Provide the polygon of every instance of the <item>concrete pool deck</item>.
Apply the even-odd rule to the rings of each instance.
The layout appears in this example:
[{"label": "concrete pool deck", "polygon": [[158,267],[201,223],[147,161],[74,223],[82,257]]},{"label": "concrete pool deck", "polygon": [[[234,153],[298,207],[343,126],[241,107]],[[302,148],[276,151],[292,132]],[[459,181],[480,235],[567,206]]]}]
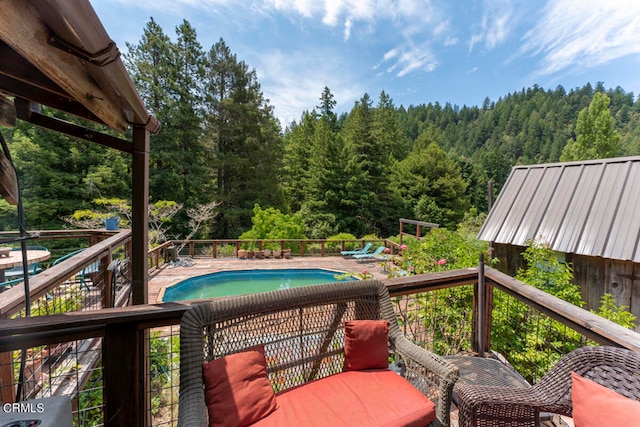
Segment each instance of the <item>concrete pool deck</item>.
[{"label": "concrete pool deck", "polygon": [[342,272],[360,274],[364,270],[371,274],[377,279],[387,278],[387,274],[382,271],[381,260],[367,260],[359,261],[338,256],[314,257],[305,257],[293,256],[289,259],[239,259],[234,257],[224,258],[196,258],[187,260],[193,262],[193,266],[186,266],[166,264],[154,271],[150,272],[148,289],[149,293],[149,303],[159,303],[165,288],[185,279],[210,273],[226,270],[307,268],[320,268]]}]

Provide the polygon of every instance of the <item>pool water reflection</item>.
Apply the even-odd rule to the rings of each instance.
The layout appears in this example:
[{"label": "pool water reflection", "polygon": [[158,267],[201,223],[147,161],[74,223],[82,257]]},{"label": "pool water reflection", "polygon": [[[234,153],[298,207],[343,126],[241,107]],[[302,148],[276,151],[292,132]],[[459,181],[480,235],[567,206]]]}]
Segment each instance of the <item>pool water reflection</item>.
[{"label": "pool water reflection", "polygon": [[264,292],[293,287],[305,286],[332,282],[358,280],[352,276],[344,277],[345,273],[322,269],[280,269],[268,270],[254,269],[252,270],[223,271],[190,278],[166,288],[162,300],[164,302],[170,302],[203,299],[219,297]]}]

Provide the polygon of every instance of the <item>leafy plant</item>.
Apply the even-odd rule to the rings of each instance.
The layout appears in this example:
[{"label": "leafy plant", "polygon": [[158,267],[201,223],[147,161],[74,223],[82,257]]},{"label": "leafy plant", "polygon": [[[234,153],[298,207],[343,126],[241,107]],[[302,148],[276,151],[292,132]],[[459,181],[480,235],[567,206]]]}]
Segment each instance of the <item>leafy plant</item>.
[{"label": "leafy plant", "polygon": [[635,327],[636,316],[629,312],[629,307],[625,306],[618,306],[613,296],[609,293],[605,293],[601,298],[601,303],[599,308],[597,311],[591,310],[592,312],[597,314],[602,317],[612,321],[628,329],[634,329]]},{"label": "leafy plant", "polygon": [[[328,249],[334,249],[341,248],[341,241],[347,241],[345,244],[345,250],[353,250],[360,245],[358,242],[355,242],[356,238],[353,234],[347,233],[338,233],[340,234],[333,235],[327,238],[327,243],[326,245]],[[355,241],[348,241],[353,240]]]},{"label": "leafy plant", "polygon": [[[251,229],[241,234],[239,238],[245,240],[288,239],[305,239],[303,232],[304,228],[304,223],[300,214],[284,214],[279,210],[272,207],[266,209],[262,209],[259,204],[255,204],[253,211],[252,223],[253,225]],[[279,249],[279,244],[272,243],[265,246],[268,249]]]},{"label": "leafy plant", "polygon": [[[471,334],[470,309],[473,304],[473,287],[465,286],[417,294],[411,299],[400,314],[401,323],[407,333],[422,345],[431,345],[433,350],[440,354],[454,354],[469,348],[471,344]],[[479,254],[487,249],[487,244],[470,237],[469,234],[442,228],[431,230],[421,241],[414,238],[402,238],[407,249],[401,250],[401,254],[393,258],[393,264],[388,276],[419,274],[472,267],[477,265]]]},{"label": "leafy plant", "polygon": [[[493,348],[498,349],[518,370],[528,381],[534,382],[565,353],[585,345],[584,339],[579,333],[552,319],[537,312],[529,306],[502,292],[495,291],[494,296],[493,323],[491,340]],[[573,283],[573,271],[571,265],[559,261],[553,251],[543,242],[532,241],[523,254],[528,267],[519,271],[516,278],[532,286],[580,307],[584,306],[579,287]],[[629,328],[633,328],[635,317],[623,307],[617,307],[611,294],[604,294],[598,314]]]}]

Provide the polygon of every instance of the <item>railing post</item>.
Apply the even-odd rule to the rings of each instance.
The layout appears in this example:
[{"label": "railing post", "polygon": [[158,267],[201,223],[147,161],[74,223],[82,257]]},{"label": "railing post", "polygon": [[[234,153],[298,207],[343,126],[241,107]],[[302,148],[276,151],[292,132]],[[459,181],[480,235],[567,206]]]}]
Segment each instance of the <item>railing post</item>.
[{"label": "railing post", "polygon": [[477,352],[479,357],[484,357],[484,351],[485,345],[484,341],[485,321],[485,306],[486,286],[484,274],[484,254],[480,254],[478,273],[477,298],[477,311],[476,309],[477,317],[476,321],[477,327],[476,337],[477,343]]},{"label": "railing post", "polygon": [[302,240],[301,239],[299,244],[300,248],[300,256],[303,257],[304,255],[304,241]]},{"label": "railing post", "polygon": [[104,282],[103,293],[103,308],[113,307],[116,301],[112,301],[111,294],[112,296],[112,283],[114,272],[111,268],[111,262],[108,268],[106,268],[106,281]]},{"label": "railing post", "polygon": [[134,126],[133,130],[132,177],[132,190],[131,194],[132,200],[131,210],[132,244],[131,262],[132,278],[132,298],[133,304],[146,304],[148,300],[148,227],[149,171],[149,132],[142,126]]},{"label": "railing post", "polygon": [[214,259],[217,258],[217,244],[214,240],[214,242],[212,242],[212,256]]},{"label": "railing post", "polygon": [[150,425],[148,396],[149,384],[149,370],[146,345],[149,330],[140,330],[132,323],[110,325],[106,326],[103,342],[103,356],[105,420],[105,427],[119,427],[123,426],[144,427]]},{"label": "railing post", "polygon": [[326,241],[324,240],[322,241],[321,242],[321,256],[324,257],[325,255],[325,245]]}]

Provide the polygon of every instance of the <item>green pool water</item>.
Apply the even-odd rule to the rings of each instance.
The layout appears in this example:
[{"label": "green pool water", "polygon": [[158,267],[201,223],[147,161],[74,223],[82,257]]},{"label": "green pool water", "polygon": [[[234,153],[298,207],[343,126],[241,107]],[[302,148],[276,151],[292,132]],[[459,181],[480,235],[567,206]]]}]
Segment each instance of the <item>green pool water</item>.
[{"label": "green pool water", "polygon": [[176,284],[166,288],[162,301],[169,302],[214,298],[224,296],[230,296],[271,291],[281,289],[342,281],[357,280],[353,277],[338,279],[344,273],[321,269],[288,269],[266,270],[253,269],[255,270],[226,271],[208,274],[187,279]]}]

